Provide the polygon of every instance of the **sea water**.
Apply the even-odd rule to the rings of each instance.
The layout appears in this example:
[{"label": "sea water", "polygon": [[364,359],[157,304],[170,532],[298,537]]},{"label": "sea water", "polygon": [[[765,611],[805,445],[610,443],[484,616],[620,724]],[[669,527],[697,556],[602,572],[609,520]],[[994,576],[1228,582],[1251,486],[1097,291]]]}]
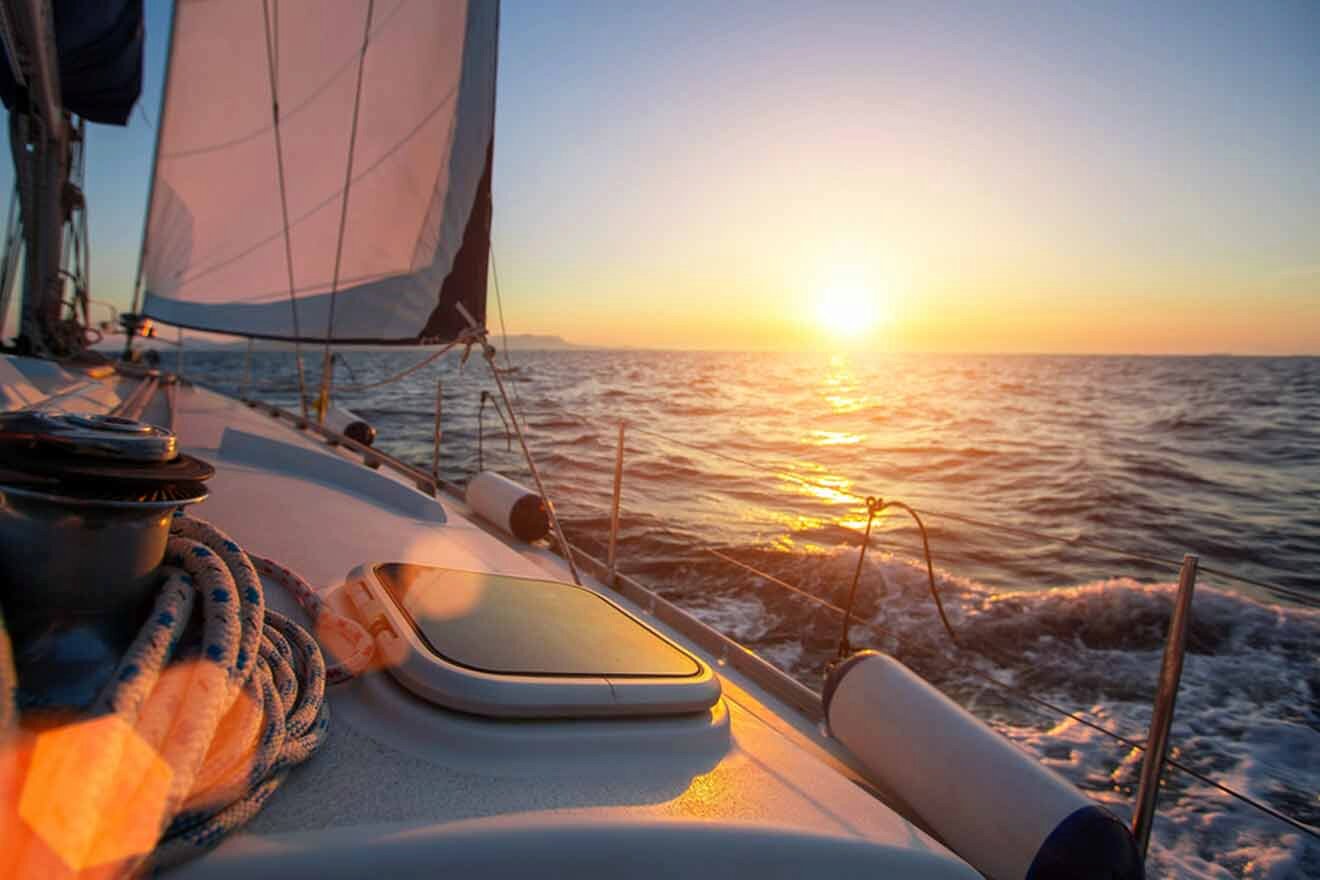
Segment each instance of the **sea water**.
[{"label": "sea water", "polygon": [[[603,557],[619,423],[626,422],[619,567],[815,688],[838,646],[839,616],[713,554],[713,549],[837,604],[845,599],[868,516],[857,496],[901,500],[925,513],[939,593],[963,650],[953,648],[931,599],[920,538],[906,512],[889,508],[872,523],[874,538],[859,578],[854,646],[887,650],[1124,818],[1131,814],[1141,754],[1073,720],[1038,711],[985,681],[988,675],[1143,743],[1182,555],[1284,590],[1200,575],[1170,752],[1180,762],[1315,827],[1320,822],[1320,359],[709,353],[573,349],[499,355],[533,452],[572,542]],[[437,384],[443,393],[441,476],[461,482],[481,464],[527,480],[521,454],[488,402],[479,428],[482,390],[496,391],[488,366],[476,354],[464,367],[455,352],[395,384],[367,392],[341,391],[335,398],[375,425],[383,450],[429,469]],[[1177,770],[1169,770],[1154,827],[1150,877],[1320,877],[1320,843]],[[418,352],[348,351],[334,378],[341,389],[382,379],[422,357]],[[292,353],[260,350],[253,358],[253,396],[296,407]],[[186,355],[186,370],[236,391],[243,375],[242,352],[193,351]],[[304,360],[314,387],[319,351]],[[1025,536],[1021,529],[1055,536],[1055,543]],[[1094,548],[1099,543],[1146,559]]]}]

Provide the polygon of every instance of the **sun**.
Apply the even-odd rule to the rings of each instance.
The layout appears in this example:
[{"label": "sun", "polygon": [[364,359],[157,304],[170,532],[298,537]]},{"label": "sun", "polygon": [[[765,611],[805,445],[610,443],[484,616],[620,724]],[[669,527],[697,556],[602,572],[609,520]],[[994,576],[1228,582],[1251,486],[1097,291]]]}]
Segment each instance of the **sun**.
[{"label": "sun", "polygon": [[839,275],[821,287],[815,297],[815,316],[820,327],[832,335],[851,338],[859,337],[872,330],[882,317],[878,292],[863,278],[852,275]]}]

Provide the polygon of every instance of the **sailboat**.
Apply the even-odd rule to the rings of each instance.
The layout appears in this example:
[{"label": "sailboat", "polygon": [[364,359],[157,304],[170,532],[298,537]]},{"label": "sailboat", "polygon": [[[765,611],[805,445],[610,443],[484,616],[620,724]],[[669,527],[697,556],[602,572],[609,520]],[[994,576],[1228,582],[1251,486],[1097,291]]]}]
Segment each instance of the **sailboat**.
[{"label": "sailboat", "polygon": [[51,31],[96,3],[5,0],[11,126],[18,133],[26,256],[20,351],[0,359],[0,561],[6,638],[0,642],[0,874],[16,877],[130,874],[165,869],[179,876],[503,876],[1032,878],[1143,877],[1140,847],[1128,827],[887,656],[864,651],[837,664],[821,696],[663,599],[567,545],[544,490],[482,472],[460,490],[347,436],[332,423],[331,368],[313,392],[302,375],[296,412],[222,395],[195,378],[136,362],[132,340],[164,325],[321,349],[327,367],[337,344],[472,347],[501,381],[485,329],[499,8],[492,0],[183,0],[176,4],[137,296],[123,361],[89,358],[78,314],[64,314],[60,190],[69,183],[71,134],[86,120],[123,124],[140,87],[141,4],[106,4],[99,62],[129,74],[100,110],[74,102],[64,44]]}]

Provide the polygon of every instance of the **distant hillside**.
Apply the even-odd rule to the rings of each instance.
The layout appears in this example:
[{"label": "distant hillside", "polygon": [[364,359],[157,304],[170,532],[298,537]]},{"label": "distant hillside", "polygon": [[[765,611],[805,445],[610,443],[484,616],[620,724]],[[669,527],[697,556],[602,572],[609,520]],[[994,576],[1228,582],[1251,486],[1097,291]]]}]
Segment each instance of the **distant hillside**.
[{"label": "distant hillside", "polygon": [[[558,335],[532,334],[512,334],[507,337],[507,348],[512,351],[527,350],[553,350],[583,348],[584,346],[568,342]],[[496,334],[492,334],[491,342],[498,347],[505,347],[506,343],[505,339]]]}]

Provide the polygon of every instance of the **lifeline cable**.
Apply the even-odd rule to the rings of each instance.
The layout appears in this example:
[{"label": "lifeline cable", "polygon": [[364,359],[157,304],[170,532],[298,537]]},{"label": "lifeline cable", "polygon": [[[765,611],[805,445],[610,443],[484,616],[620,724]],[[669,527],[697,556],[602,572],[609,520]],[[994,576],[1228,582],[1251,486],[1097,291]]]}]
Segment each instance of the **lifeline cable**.
[{"label": "lifeline cable", "polygon": [[[359,392],[373,389],[397,382],[428,365],[457,346],[471,344],[469,337],[463,336],[448,343],[416,363],[383,379],[361,384],[347,385],[340,384],[335,386],[339,392]],[[253,384],[253,388],[261,391],[284,392],[296,390],[294,386],[270,384]],[[348,361],[342,361],[346,366]]]},{"label": "lifeline cable", "polygon": [[447,343],[436,351],[409,367],[384,379],[363,384],[345,386],[341,385],[337,386],[340,392],[359,392],[372,389],[394,383],[419,370],[459,345],[470,345],[474,342],[465,335]]},{"label": "lifeline cable", "polygon": [[[1052,718],[1044,710],[1063,716],[1108,738],[1140,752],[1147,751],[1145,745],[1067,709],[1001,681],[969,665],[963,657],[956,668],[1025,703],[1027,710],[1045,718]],[[1225,794],[1303,833],[1320,840],[1320,830],[1254,798],[1230,788],[1171,756],[1165,760],[1168,765]],[[794,592],[813,603],[845,616],[847,611],[828,600],[776,577],[712,548],[706,548],[708,552],[781,588]],[[940,616],[958,654],[970,654],[970,650],[960,646],[941,608]],[[885,635],[864,619],[858,622],[864,627],[879,636]],[[931,562],[931,548],[925,543],[928,569]],[[976,654],[989,660],[996,662],[983,654]],[[935,591],[936,603],[939,603],[939,595]],[[886,503],[898,508],[899,503]]]}]

